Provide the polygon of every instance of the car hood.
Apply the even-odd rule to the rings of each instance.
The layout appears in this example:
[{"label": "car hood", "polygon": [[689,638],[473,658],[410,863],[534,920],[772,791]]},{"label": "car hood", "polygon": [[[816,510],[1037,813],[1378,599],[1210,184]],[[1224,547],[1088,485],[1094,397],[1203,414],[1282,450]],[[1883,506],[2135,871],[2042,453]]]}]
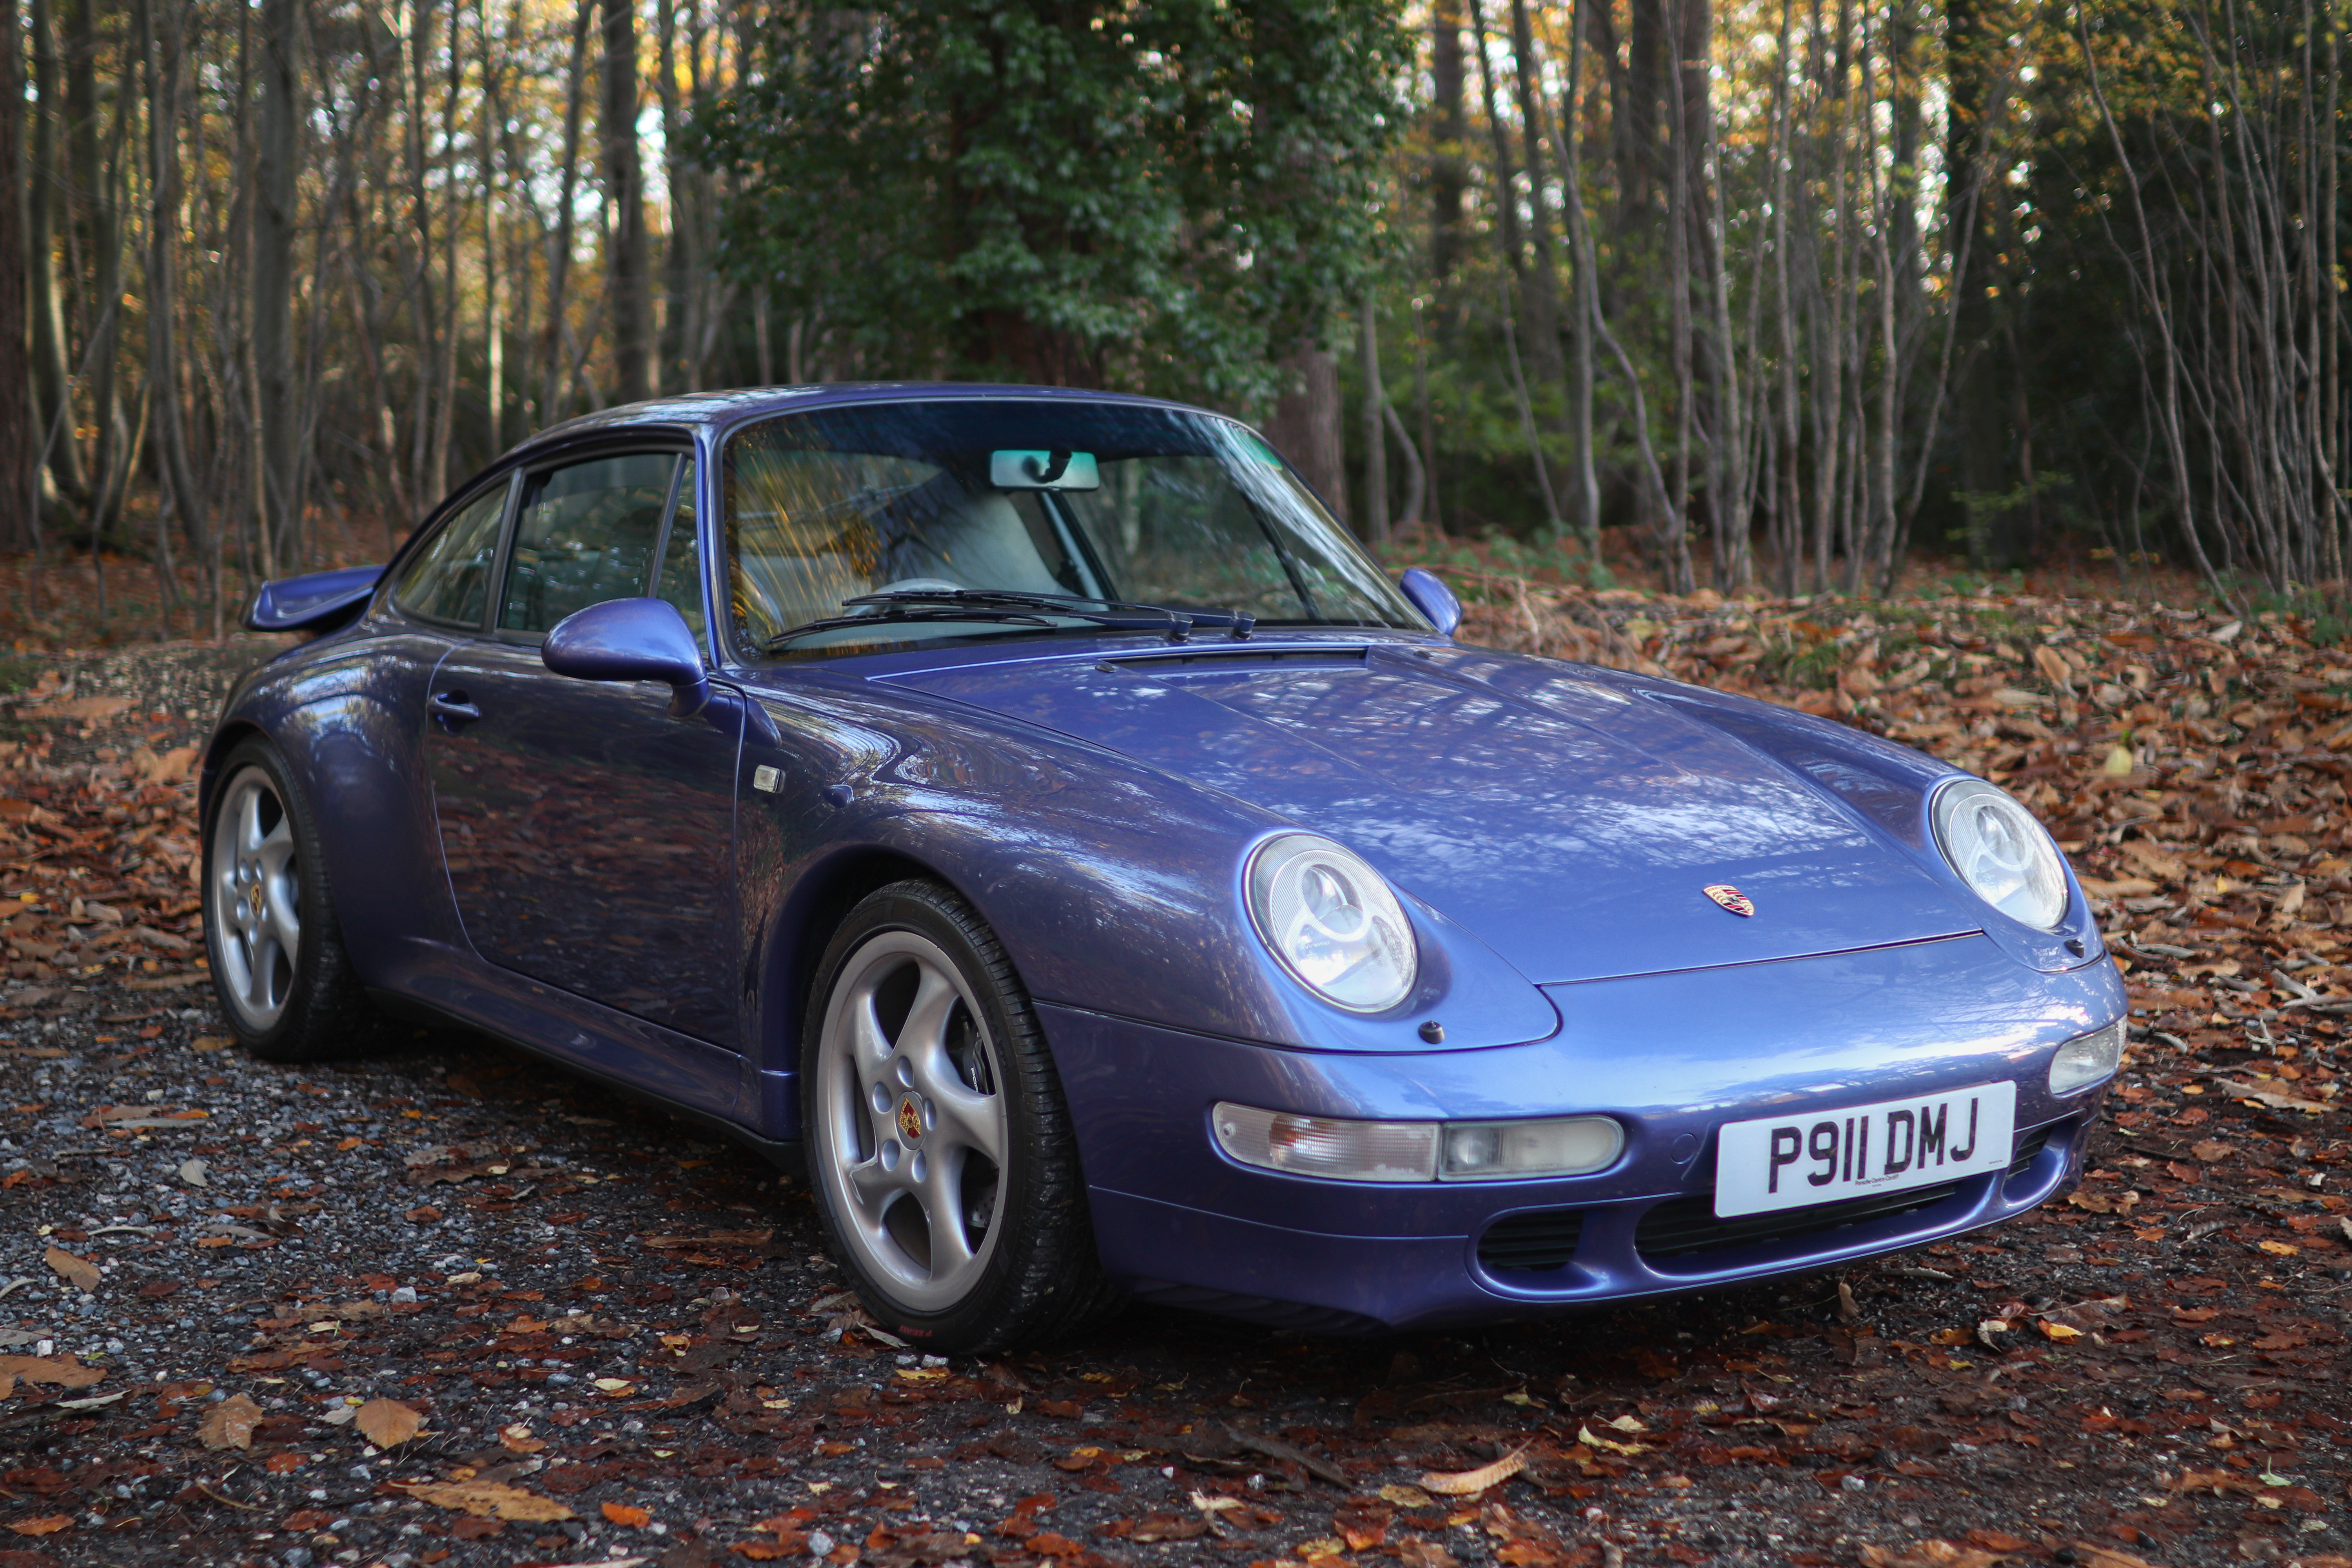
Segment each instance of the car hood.
[{"label": "car hood", "polygon": [[[1548,984],[1782,959],[1967,933],[1982,923],[1906,851],[1830,794],[1694,712],[1583,667],[1459,649],[1270,645],[1097,660],[1047,660],[897,673],[890,683],[1046,727],[1231,795],[1348,845],[1402,888],[1460,921],[1534,982]],[[1721,909],[1704,889],[1732,886],[1754,903],[1749,917]]]}]

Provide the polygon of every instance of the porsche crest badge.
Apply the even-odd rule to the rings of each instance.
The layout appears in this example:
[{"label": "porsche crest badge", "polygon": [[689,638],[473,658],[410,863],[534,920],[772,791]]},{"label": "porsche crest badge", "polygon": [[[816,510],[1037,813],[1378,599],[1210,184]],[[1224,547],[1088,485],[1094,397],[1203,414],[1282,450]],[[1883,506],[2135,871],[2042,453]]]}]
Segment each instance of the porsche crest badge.
[{"label": "porsche crest badge", "polygon": [[907,1144],[912,1145],[920,1142],[924,1130],[920,1110],[914,1098],[908,1095],[901,1102],[898,1110],[896,1120],[899,1132]]},{"label": "porsche crest badge", "polygon": [[1722,909],[1743,918],[1752,917],[1757,910],[1753,900],[1735,888],[1728,885],[1717,884],[1706,887],[1703,890],[1706,896]]}]

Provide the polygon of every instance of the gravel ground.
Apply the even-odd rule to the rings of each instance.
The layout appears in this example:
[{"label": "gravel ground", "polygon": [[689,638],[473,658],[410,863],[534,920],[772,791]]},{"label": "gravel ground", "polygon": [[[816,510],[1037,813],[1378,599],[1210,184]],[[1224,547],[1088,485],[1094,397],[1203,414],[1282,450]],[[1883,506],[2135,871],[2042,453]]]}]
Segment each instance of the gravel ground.
[{"label": "gravel ground", "polygon": [[[1087,1342],[1002,1359],[942,1362],[883,1340],[840,1289],[801,1184],[682,1123],[476,1037],[420,1031],[400,1050],[334,1068],[278,1068],[244,1058],[165,944],[86,964],[21,961],[0,1024],[0,1568],[75,1563],[446,1564],[781,1561],[898,1568],[992,1564],[1528,1568],[1625,1563],[2347,1563],[2343,1312],[2352,1272],[2191,1225],[2156,1231],[2099,1197],[1838,1278],[1473,1332],[1338,1342],[1136,1309]],[[131,700],[95,719],[15,719],[17,740],[66,726],[26,769],[58,784],[194,740],[251,641],[63,662],[68,690]],[[2196,1149],[2103,1128],[2094,1164],[2170,1164],[2224,1215],[2335,1177],[2335,1116],[2282,1116],[2216,1095]],[[185,788],[111,819],[93,804],[77,849],[95,875],[163,876],[192,836],[167,818]],[[1424,1480],[1501,1461],[1513,1473],[1454,1496]]]}]

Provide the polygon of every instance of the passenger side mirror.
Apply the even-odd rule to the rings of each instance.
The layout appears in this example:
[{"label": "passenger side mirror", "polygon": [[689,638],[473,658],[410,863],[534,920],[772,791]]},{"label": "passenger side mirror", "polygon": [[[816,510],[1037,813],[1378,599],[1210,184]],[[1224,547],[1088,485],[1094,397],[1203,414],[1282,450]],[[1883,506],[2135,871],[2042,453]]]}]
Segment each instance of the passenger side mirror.
[{"label": "passenger side mirror", "polygon": [[1436,574],[1416,566],[1406,570],[1400,577],[1399,585],[1405,595],[1433,624],[1441,636],[1451,637],[1462,622],[1462,605],[1453,591]]},{"label": "passenger side mirror", "polygon": [[711,690],[696,638],[677,609],[666,601],[649,596],[606,601],[581,609],[561,621],[548,633],[541,648],[542,663],[553,673],[577,679],[607,681],[660,680],[674,689],[670,712],[680,718],[700,712],[710,701]]}]

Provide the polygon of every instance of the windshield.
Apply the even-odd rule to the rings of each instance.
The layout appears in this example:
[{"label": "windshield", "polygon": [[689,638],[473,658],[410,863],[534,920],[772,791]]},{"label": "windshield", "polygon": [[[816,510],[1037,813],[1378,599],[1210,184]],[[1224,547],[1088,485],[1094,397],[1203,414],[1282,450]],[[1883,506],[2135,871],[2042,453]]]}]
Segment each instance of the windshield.
[{"label": "windshield", "polygon": [[[746,652],[831,653],[948,638],[1037,635],[1093,625],[1037,604],[965,614],[949,595],[977,591],[1254,616],[1258,625],[1426,628],[1424,621],[1258,436],[1222,417],[1177,410],[1023,399],[960,399],[847,406],[782,416],[734,434],[724,457],[726,529],[733,632]],[[926,603],[920,613],[855,600],[879,593]]]}]

